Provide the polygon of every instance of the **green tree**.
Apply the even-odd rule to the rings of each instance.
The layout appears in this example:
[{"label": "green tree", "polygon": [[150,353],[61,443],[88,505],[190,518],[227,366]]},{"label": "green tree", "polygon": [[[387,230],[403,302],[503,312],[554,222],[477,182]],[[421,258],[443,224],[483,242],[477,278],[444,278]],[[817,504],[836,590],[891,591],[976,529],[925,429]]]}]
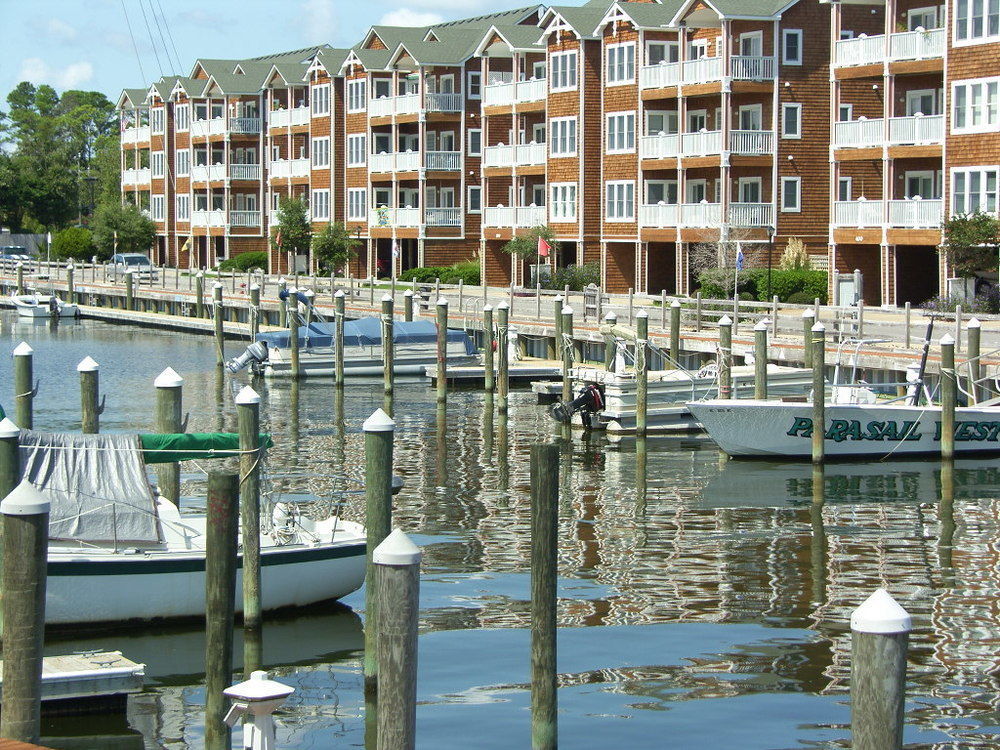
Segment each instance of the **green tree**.
[{"label": "green tree", "polygon": [[945,254],[949,265],[957,276],[967,278],[976,276],[980,272],[992,270],[997,267],[998,251],[1000,244],[1000,221],[992,215],[976,211],[976,213],[950,217],[944,226],[942,250]]},{"label": "green tree", "polygon": [[90,230],[84,227],[69,227],[56,234],[53,238],[51,248],[52,255],[57,259],[62,260],[72,259],[79,260],[88,260],[96,253],[92,234]]},{"label": "green tree", "polygon": [[139,208],[131,204],[105,203],[97,209],[93,223],[93,233],[98,257],[105,259],[116,252],[123,253],[128,252],[149,253],[155,238],[155,224]]},{"label": "green tree", "polygon": [[555,239],[555,232],[549,226],[538,226],[519,234],[502,246],[503,251],[523,259],[532,259],[537,258],[538,240],[541,236],[552,248],[552,253],[558,250],[559,244]]},{"label": "green tree", "polygon": [[300,255],[308,253],[311,240],[311,228],[308,218],[308,209],[304,200],[297,198],[282,198],[279,204],[277,224],[271,230],[271,246],[275,251],[292,253],[294,255]]},{"label": "green tree", "polygon": [[340,271],[351,260],[356,256],[356,248],[361,244],[359,240],[350,234],[342,223],[338,222],[325,227],[314,235],[312,239],[312,247],[313,255],[319,265],[320,269],[327,272]]}]

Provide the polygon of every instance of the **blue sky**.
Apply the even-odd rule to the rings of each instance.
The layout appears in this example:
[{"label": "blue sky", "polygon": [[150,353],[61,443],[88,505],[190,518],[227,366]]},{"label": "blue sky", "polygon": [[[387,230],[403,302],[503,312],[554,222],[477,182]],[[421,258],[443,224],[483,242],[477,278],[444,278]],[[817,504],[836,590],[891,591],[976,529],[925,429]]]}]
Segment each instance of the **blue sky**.
[{"label": "blue sky", "polygon": [[[70,88],[101,91],[114,101],[123,87],[143,87],[165,73],[188,73],[195,58],[232,58],[249,57],[322,43],[346,47],[356,43],[371,24],[418,25],[527,5],[513,0],[232,0],[7,0],[0,0],[0,28],[4,29],[0,67],[0,109],[6,109],[6,95],[20,80],[50,84],[60,91]],[[170,33],[161,37],[152,16],[160,17],[161,9]],[[138,51],[138,59],[126,23],[126,10]],[[153,34],[151,43],[146,20]]]}]

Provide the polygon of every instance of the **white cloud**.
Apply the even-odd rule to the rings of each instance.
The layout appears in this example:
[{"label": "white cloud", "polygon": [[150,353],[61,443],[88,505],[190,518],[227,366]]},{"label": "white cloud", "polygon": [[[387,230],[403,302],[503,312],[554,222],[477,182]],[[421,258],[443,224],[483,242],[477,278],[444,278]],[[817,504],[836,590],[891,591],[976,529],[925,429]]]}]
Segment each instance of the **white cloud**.
[{"label": "white cloud", "polygon": [[305,27],[314,31],[319,31],[326,33],[333,30],[336,14],[334,7],[335,0],[303,0],[300,21]]},{"label": "white cloud", "polygon": [[75,39],[78,34],[77,29],[58,18],[52,18],[47,21],[45,27],[46,31],[50,36],[63,41],[69,41]]},{"label": "white cloud", "polygon": [[93,79],[93,67],[91,63],[86,61],[79,61],[62,66],[54,67],[37,57],[23,59],[18,80],[25,80],[35,84],[49,84],[58,89],[68,89],[75,88]]},{"label": "white cloud", "polygon": [[427,26],[439,23],[443,20],[443,17],[437,13],[416,11],[408,8],[402,8],[388,12],[378,21],[376,25],[413,27]]}]

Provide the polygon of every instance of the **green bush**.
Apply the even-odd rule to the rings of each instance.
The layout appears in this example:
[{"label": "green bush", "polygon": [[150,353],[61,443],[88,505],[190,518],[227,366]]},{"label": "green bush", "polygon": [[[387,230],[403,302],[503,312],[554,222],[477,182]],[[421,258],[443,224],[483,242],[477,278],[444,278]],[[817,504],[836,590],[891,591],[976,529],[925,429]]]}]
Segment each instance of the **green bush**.
[{"label": "green bush", "polygon": [[[734,270],[730,268],[713,268],[701,272],[698,277],[698,284],[703,297],[710,299],[731,299],[733,295]],[[745,269],[739,273],[739,290],[740,298],[755,299],[758,293],[760,274],[760,269]]]},{"label": "green bush", "polygon": [[241,253],[223,261],[218,266],[218,270],[223,271],[230,271],[234,270],[243,271],[248,271],[255,268],[268,269],[268,253],[265,251],[251,251]]},{"label": "green bush", "polygon": [[[806,296],[808,305],[812,303],[817,296],[825,305],[827,296],[827,271],[800,269],[783,270],[779,269],[771,269],[771,294],[779,296],[779,301],[792,303],[792,295],[801,294]],[[767,269],[755,269],[759,272],[758,291],[757,297],[759,301],[770,301],[768,294]]]},{"label": "green bush", "polygon": [[591,284],[600,285],[600,263],[594,262],[580,266],[573,264],[555,270],[543,285],[547,289],[563,290],[568,285],[571,291],[583,291],[586,286]]},{"label": "green bush", "polygon": [[790,304],[810,305],[814,303],[814,297],[811,297],[807,292],[796,292],[792,294],[784,301]]},{"label": "green bush", "polygon": [[450,266],[436,267],[418,267],[402,272],[397,279],[402,282],[416,281],[422,284],[433,283],[439,278],[442,284],[457,284],[460,280],[467,285],[480,285],[480,269],[479,262],[474,259],[457,263]]},{"label": "green bush", "polygon": [[83,227],[71,227],[61,231],[53,237],[51,247],[52,255],[56,258],[62,260],[74,259],[79,260],[90,260],[95,254],[95,247],[91,231]]}]

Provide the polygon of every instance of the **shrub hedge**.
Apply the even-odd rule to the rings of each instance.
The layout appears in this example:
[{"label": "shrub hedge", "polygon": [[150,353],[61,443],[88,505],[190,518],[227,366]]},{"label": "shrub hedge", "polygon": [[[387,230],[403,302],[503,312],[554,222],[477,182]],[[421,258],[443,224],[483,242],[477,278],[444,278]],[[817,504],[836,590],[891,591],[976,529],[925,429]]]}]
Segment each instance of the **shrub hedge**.
[{"label": "shrub hedge", "polygon": [[450,266],[426,267],[413,268],[403,272],[398,277],[399,281],[405,282],[415,280],[419,283],[432,283],[439,278],[442,284],[457,284],[460,280],[466,285],[480,285],[480,269],[479,262],[475,260],[470,260],[457,263]]},{"label": "shrub hedge", "polygon": [[[795,304],[809,304],[817,297],[825,304],[827,297],[827,272],[807,269],[771,269],[771,295],[778,295],[779,301]],[[699,274],[698,283],[703,297],[714,299],[727,299],[732,297],[733,269],[709,269]],[[739,275],[739,295],[741,299],[769,301],[767,269],[754,268],[742,271]]]},{"label": "shrub hedge", "polygon": [[241,253],[223,261],[218,266],[218,270],[227,271],[237,270],[240,271],[248,271],[255,268],[260,268],[266,271],[268,267],[268,253],[265,251],[252,251]]}]

